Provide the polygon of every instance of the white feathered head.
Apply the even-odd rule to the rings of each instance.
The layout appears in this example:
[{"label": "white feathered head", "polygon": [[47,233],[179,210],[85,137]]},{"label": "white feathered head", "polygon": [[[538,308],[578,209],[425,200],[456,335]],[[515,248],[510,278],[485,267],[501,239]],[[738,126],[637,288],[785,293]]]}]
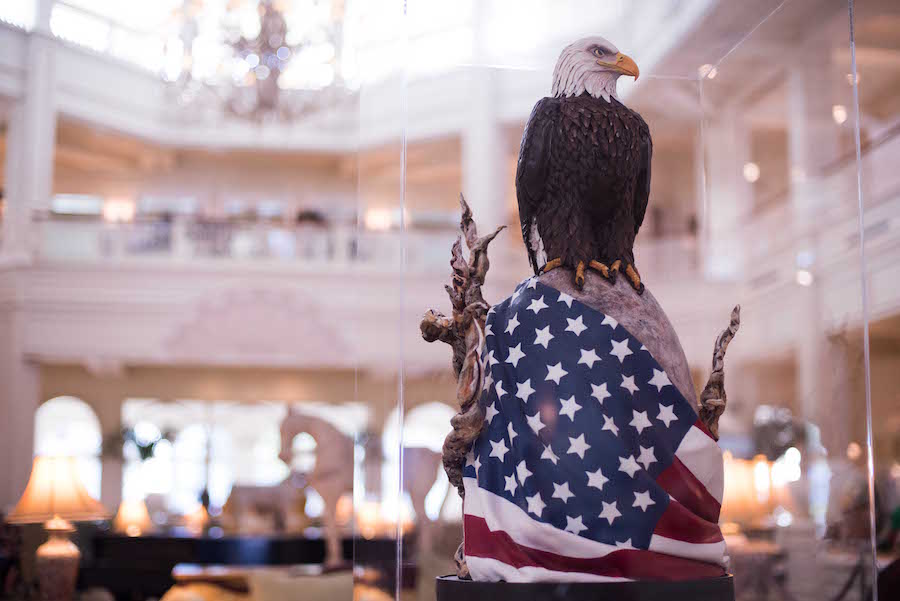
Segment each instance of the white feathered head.
[{"label": "white feathered head", "polygon": [[576,96],[586,92],[595,98],[603,98],[610,102],[610,97],[617,98],[616,85],[618,78],[622,75],[634,76],[635,80],[639,77],[639,69],[631,58],[619,52],[615,46],[607,40],[599,36],[593,36],[580,39],[564,48],[554,68],[552,94],[556,97]]}]

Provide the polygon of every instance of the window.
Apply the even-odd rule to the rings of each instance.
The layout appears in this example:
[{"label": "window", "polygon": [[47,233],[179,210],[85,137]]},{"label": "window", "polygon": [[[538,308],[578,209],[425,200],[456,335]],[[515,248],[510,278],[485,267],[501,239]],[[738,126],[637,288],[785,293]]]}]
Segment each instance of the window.
[{"label": "window", "polygon": [[153,399],[127,399],[123,405],[122,421],[129,434],[125,443],[125,466],[123,480],[123,499],[144,498],[150,494],[162,495],[169,511],[180,514],[188,513],[196,507],[204,490],[208,490],[210,503],[215,508],[225,504],[235,484],[263,486],[278,484],[287,477],[289,469],[278,457],[281,443],[279,425],[286,412],[286,405],[273,402],[243,403],[227,401],[189,401],[165,402]]},{"label": "window", "polygon": [[71,456],[76,459],[81,480],[88,492],[96,499],[100,499],[101,487],[101,461],[100,457],[102,442],[100,422],[92,408],[82,400],[71,396],[62,396],[48,400],[39,407],[35,416],[35,427],[34,450],[36,455],[60,455]]}]

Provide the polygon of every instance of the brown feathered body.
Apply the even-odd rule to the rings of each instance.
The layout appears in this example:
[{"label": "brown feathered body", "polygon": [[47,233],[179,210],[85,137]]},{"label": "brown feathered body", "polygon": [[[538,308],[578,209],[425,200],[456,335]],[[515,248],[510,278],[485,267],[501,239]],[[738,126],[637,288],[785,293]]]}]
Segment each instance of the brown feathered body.
[{"label": "brown feathered body", "polygon": [[644,217],[649,197],[652,143],[648,126],[639,114],[613,98],[609,101],[583,94],[575,97],[545,97],[536,104],[523,133],[516,176],[516,187],[522,230],[531,263],[536,274],[547,260],[560,258],[564,266],[574,268],[581,260],[587,265],[592,259],[608,264],[618,259],[633,264],[633,243]]}]

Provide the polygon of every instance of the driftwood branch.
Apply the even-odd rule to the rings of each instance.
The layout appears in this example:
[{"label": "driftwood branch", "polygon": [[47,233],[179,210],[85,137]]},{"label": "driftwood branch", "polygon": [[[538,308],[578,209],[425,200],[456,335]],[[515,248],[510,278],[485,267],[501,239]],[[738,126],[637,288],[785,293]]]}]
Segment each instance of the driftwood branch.
[{"label": "driftwood branch", "polygon": [[718,430],[718,421],[725,409],[727,401],[724,383],[724,363],[725,353],[730,342],[738,331],[740,324],[740,305],[736,305],[732,312],[729,326],[721,332],[715,343],[712,364],[712,371],[700,397],[700,406],[699,415],[701,420],[717,441],[719,437]]},{"label": "driftwood branch", "polygon": [[[485,384],[485,367],[481,357],[484,344],[484,330],[489,306],[483,297],[481,289],[490,266],[487,253],[488,246],[505,226],[501,226],[488,235],[479,238],[472,213],[464,197],[460,195],[462,213],[460,225],[461,235],[451,247],[452,282],[445,287],[451,302],[452,312],[449,317],[431,309],[427,312],[419,326],[424,339],[429,342],[439,341],[449,344],[452,350],[452,364],[457,380],[457,401],[460,411],[450,420],[453,429],[444,441],[442,461],[450,482],[464,496],[462,476],[467,454],[483,428],[485,410],[478,402]],[[455,554],[458,577],[469,578],[462,543]],[[468,259],[463,256],[462,242],[464,238],[469,252]]]}]

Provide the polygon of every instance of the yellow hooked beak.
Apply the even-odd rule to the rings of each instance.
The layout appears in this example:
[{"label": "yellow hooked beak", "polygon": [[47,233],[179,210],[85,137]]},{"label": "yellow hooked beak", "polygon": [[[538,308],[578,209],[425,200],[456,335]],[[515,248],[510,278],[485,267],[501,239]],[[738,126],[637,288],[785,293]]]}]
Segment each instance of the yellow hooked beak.
[{"label": "yellow hooked beak", "polygon": [[638,67],[632,58],[622,53],[617,53],[615,63],[607,62],[598,60],[597,63],[610,68],[624,75],[633,76],[636,81],[638,79],[640,72]]}]

